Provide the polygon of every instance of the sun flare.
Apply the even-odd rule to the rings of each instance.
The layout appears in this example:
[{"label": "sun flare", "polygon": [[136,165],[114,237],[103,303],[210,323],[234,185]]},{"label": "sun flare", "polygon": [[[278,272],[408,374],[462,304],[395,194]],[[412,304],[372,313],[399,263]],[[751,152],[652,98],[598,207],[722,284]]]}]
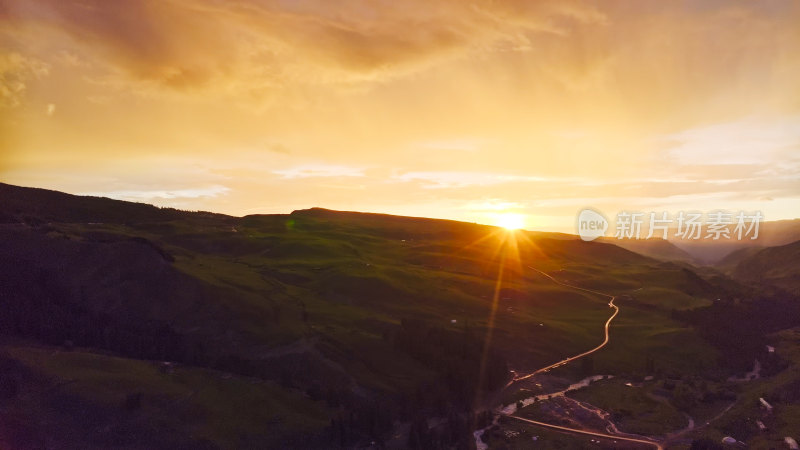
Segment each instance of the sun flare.
[{"label": "sun flare", "polygon": [[514,213],[502,213],[498,214],[495,221],[496,225],[504,228],[508,230],[516,230],[521,228],[524,226],[525,222],[524,216],[522,214]]}]

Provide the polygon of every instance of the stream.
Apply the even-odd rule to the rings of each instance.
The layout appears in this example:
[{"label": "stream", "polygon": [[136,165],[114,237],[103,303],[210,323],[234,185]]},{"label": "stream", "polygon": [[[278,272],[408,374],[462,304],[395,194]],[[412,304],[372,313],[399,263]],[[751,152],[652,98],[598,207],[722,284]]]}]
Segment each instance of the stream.
[{"label": "stream", "polygon": [[[554,397],[564,396],[567,391],[575,390],[587,387],[593,382],[608,378],[613,378],[613,375],[595,375],[583,379],[570,385],[565,389],[551,393],[535,395],[521,400],[523,407],[529,406],[535,402],[550,399]],[[486,427],[473,432],[474,439],[478,450],[487,450],[488,446],[481,440],[482,433],[492,426],[497,424],[500,415],[511,415],[517,413],[517,401],[504,407],[497,408],[494,412],[499,413],[494,416],[492,423]],[[602,421],[608,421],[608,413],[597,408],[592,407],[581,402],[577,402],[581,408],[585,409],[598,416]],[[617,433],[616,427],[611,423],[612,430],[610,431]]]}]

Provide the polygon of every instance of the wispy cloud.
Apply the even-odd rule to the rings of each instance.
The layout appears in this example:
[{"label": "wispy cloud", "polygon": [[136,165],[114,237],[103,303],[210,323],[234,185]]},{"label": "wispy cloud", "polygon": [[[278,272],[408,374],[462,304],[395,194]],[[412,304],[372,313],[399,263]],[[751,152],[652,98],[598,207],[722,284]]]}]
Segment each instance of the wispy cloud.
[{"label": "wispy cloud", "polygon": [[416,71],[475,49],[491,49],[499,46],[528,47],[531,33],[567,33],[567,23],[603,23],[604,15],[592,6],[578,2],[546,1],[532,3],[517,1],[497,3],[480,1],[476,4],[459,1],[441,1],[433,8],[428,0],[411,0],[399,3],[330,2],[326,0],[313,0],[304,2],[183,0],[164,2],[155,0],[110,2],[103,0],[89,0],[82,2],[9,0],[4,8],[7,19],[65,33],[74,40],[89,44],[103,56],[124,69],[132,79],[144,80],[173,89],[197,88],[258,90],[280,88],[288,80],[319,84],[381,80]]},{"label": "wispy cloud", "polygon": [[408,172],[394,175],[390,178],[396,181],[405,182],[418,181],[423,183],[423,187],[429,189],[433,189],[456,188],[474,186],[485,186],[516,182],[535,182],[556,181],[554,178],[535,176],[490,173],[470,172],[460,172],[433,171],[429,172]]},{"label": "wispy cloud", "polygon": [[361,177],[365,176],[364,172],[364,168],[353,167],[341,165],[334,165],[318,164],[316,165],[306,165],[278,170],[273,170],[272,173],[280,175],[285,179],[328,177]]},{"label": "wispy cloud", "polygon": [[666,151],[669,157],[680,164],[685,165],[770,165],[800,152],[800,116],[764,119],[760,118],[746,118],[741,120],[694,128],[665,136],[663,140],[668,143],[675,143]]},{"label": "wispy cloud", "polygon": [[228,193],[231,189],[224,186],[210,186],[208,187],[179,189],[173,190],[124,190],[108,191],[86,192],[76,193],[80,195],[107,197],[120,200],[139,201],[148,200],[152,201],[160,199],[187,199],[214,198]]},{"label": "wispy cloud", "polygon": [[50,68],[49,64],[34,57],[25,56],[17,52],[0,50],[0,107],[14,107],[19,105],[26,92],[28,80],[42,78],[48,75]]},{"label": "wispy cloud", "polygon": [[437,150],[450,150],[472,152],[478,151],[487,141],[486,139],[466,138],[453,138],[451,139],[442,139],[422,141],[416,143],[416,145],[424,149]]}]

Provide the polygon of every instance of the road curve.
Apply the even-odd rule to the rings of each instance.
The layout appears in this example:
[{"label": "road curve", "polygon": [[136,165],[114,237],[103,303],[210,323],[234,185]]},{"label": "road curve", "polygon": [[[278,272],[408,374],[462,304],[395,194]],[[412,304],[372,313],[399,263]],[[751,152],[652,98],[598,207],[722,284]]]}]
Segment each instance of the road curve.
[{"label": "road curve", "polygon": [[[614,313],[609,317],[604,326],[604,341],[596,347],[592,349],[522,376],[515,376],[507,385],[507,387],[516,382],[535,376],[535,375],[568,363],[593,353],[604,347],[609,341],[609,331],[610,325],[613,320],[619,313],[619,308],[614,304],[615,296],[601,292],[568,284],[560,281],[548,274],[534,267],[526,266],[530,269],[535,270],[555,283],[567,287],[580,290],[602,296],[610,298],[609,306],[615,309]],[[566,427],[533,420],[513,415],[504,415],[507,417],[520,421],[568,433],[580,434],[622,441],[642,444],[651,446],[658,450],[664,450],[662,443],[648,440],[601,433],[579,429]]]},{"label": "road curve", "polygon": [[606,346],[609,341],[609,328],[612,321],[619,314],[619,308],[614,304],[615,296],[597,291],[567,284],[560,281],[545,272],[527,265],[528,268],[536,271],[548,278],[555,283],[567,287],[584,291],[598,295],[610,298],[609,306],[615,309],[614,313],[609,317],[604,326],[604,341],[596,347],[590,350],[545,367],[539,369],[533,372],[520,376],[516,376],[505,386],[507,387],[516,382],[530,378],[538,374],[563,365],[593,353]]},{"label": "road curve", "polygon": [[537,421],[517,416],[507,415],[506,417],[513,419],[564,432],[588,435],[609,439],[650,445],[658,450],[663,450],[663,446],[657,442],[642,439],[638,439],[626,437],[583,430],[570,428]]}]

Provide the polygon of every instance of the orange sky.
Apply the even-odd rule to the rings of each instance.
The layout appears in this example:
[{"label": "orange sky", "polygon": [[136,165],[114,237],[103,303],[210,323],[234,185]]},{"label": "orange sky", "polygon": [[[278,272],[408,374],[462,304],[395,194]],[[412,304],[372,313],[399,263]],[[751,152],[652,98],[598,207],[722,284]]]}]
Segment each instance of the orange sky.
[{"label": "orange sky", "polygon": [[0,0],[0,180],[8,183],[235,214],[272,213],[316,206],[493,223],[498,212],[522,213],[527,228],[572,230],[576,211],[590,205],[612,215],[620,209],[650,211],[697,209],[761,210],[769,221],[800,216],[800,1],[564,1],[412,0],[408,1],[254,0]]}]

